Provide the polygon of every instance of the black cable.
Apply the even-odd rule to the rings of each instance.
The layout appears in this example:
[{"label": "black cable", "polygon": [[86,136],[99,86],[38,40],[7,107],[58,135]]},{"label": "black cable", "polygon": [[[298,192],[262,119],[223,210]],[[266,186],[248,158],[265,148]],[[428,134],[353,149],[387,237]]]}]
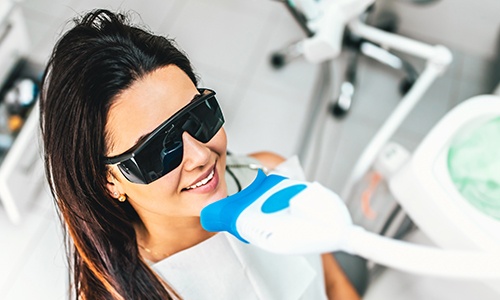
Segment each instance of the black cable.
[{"label": "black cable", "polygon": [[307,36],[307,37],[311,37],[315,34],[314,33],[307,25],[307,19],[305,15],[301,12],[289,1],[283,1],[283,2],[288,10],[297,22],[301,28]]},{"label": "black cable", "polygon": [[411,231],[414,227],[415,224],[413,222],[410,217],[407,216],[409,215],[406,215],[400,225],[397,231],[394,235],[393,238],[396,239],[401,239],[405,237],[407,233]]},{"label": "black cable", "polygon": [[237,186],[238,190],[238,192],[242,190],[241,184],[235,175],[227,165],[226,166],[226,170],[229,175],[230,173],[230,175],[234,180]]},{"label": "black cable", "polygon": [[379,233],[381,236],[385,235],[390,226],[396,217],[397,215],[401,210],[401,207],[398,203],[395,208],[392,210],[390,214]]},{"label": "black cable", "polygon": [[[399,226],[396,232],[393,236],[394,239],[401,239],[414,227],[414,223],[408,215],[405,215],[404,219],[403,220]],[[398,214],[401,210],[401,207],[398,203],[397,205],[392,211],[384,224],[382,230],[378,233],[382,236],[386,234],[390,226],[394,221],[394,220]]]}]

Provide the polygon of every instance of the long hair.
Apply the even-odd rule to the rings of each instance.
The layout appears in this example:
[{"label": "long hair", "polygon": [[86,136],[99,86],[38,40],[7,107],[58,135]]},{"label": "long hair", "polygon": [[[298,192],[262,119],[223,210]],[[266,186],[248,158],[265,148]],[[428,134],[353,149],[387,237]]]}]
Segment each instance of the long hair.
[{"label": "long hair", "polygon": [[139,79],[158,68],[169,65],[176,65],[185,72],[197,86],[197,79],[187,57],[167,38],[155,35],[130,24],[126,16],[105,10],[94,10],[75,20],[75,26],[64,34],[56,44],[43,76],[40,106],[40,124],[43,138],[46,175],[64,225],[71,276],[71,293],[77,299],[170,299],[177,294],[140,258],[133,224],[138,218],[129,203],[119,203],[109,195],[107,188],[106,166],[103,158],[108,148],[105,126],[109,108],[118,95]]}]

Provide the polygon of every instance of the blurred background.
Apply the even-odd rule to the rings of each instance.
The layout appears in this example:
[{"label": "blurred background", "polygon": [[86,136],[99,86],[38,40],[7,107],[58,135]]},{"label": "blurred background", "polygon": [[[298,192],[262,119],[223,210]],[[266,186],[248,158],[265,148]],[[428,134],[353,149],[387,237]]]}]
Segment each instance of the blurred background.
[{"label": "blurred background", "polygon": [[[330,73],[328,92],[318,99],[316,91],[321,88],[324,71],[320,66],[299,57],[285,63],[278,56],[286,46],[305,38],[305,33],[281,1],[263,0],[146,0],[30,0],[18,1],[0,0],[0,61],[3,103],[7,103],[8,92],[14,88],[36,91],[36,87],[20,80],[26,77],[36,84],[57,38],[70,27],[72,18],[94,8],[105,8],[130,13],[133,19],[156,33],[173,38],[188,55],[201,79],[201,85],[215,89],[225,114],[229,150],[238,154],[270,149],[288,158],[299,154],[309,179],[319,181],[335,191],[340,192],[355,162],[370,139],[401,99],[407,87],[408,73],[389,67],[366,55],[359,55],[353,65],[352,58],[360,49],[347,43],[340,56],[328,65]],[[59,221],[45,183],[38,148],[36,120],[30,117],[30,100],[11,117],[0,109],[0,157],[0,186],[4,199],[12,199],[15,204],[15,225],[7,200],[0,204],[0,299],[66,299],[68,278]],[[378,0],[365,20],[371,24],[426,43],[444,45],[452,51],[453,61],[447,70],[432,86],[392,138],[411,151],[442,116],[459,103],[475,95],[494,93],[500,81],[500,0],[442,0],[436,1]],[[363,299],[498,299],[498,295],[479,283],[421,277],[379,267],[372,275]],[[350,66],[355,66],[355,91],[349,111],[340,112],[334,108]],[[404,238],[433,245],[414,225]],[[418,74],[424,67],[425,61],[399,54]],[[380,189],[375,199],[383,204],[394,201]]]}]

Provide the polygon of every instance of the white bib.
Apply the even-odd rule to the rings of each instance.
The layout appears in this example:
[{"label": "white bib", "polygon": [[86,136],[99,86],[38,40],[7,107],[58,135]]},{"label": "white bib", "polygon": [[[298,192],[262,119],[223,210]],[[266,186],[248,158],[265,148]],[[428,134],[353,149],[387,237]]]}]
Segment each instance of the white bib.
[{"label": "white bib", "polygon": [[309,299],[326,299],[323,274],[321,260],[319,255],[300,256],[296,255],[281,255],[268,252],[244,243],[227,233],[219,233],[211,238],[193,247],[175,254],[153,265],[153,269],[161,276],[185,299],[237,299],[241,300],[250,299],[280,300]]}]

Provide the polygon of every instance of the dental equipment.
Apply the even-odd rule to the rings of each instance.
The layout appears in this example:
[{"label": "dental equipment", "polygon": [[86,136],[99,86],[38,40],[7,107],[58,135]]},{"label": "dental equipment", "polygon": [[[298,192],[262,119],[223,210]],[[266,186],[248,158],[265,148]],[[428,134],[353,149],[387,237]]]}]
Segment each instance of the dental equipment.
[{"label": "dental equipment", "polygon": [[321,253],[342,250],[352,254],[356,254],[381,264],[408,272],[424,275],[461,279],[500,279],[500,258],[495,252],[477,251],[446,250],[413,244],[388,238],[371,233],[352,223],[349,213],[343,202],[336,194],[319,184],[292,180],[276,175],[267,176],[260,171],[253,183],[245,189],[238,193],[206,206],[201,213],[201,225],[209,232],[227,231],[242,241],[274,253],[291,254]]},{"label": "dental equipment", "polygon": [[[499,139],[500,129],[489,130],[485,125],[500,118],[500,95],[480,95],[467,100],[454,108],[443,117],[426,136],[408,160],[402,163],[388,179],[389,189],[405,211],[423,232],[437,245],[443,248],[488,251],[500,253],[500,219],[493,217],[499,213],[498,204],[500,200],[498,196],[493,197],[478,188],[484,187],[500,191],[498,168],[500,158],[496,144]],[[457,170],[463,173],[467,167],[466,178],[477,180],[477,192],[473,195],[490,202],[478,204],[477,199],[470,199],[461,190],[472,183],[459,178]],[[465,136],[473,136],[465,143],[461,143],[474,151],[465,161],[459,156],[464,150],[457,149],[457,143]],[[484,137],[487,132],[493,132],[492,136]],[[480,173],[481,170],[488,170],[485,174]]]},{"label": "dental equipment", "polygon": [[[402,36],[384,31],[362,23],[359,17],[376,0],[325,0],[321,1],[309,0],[302,0],[293,2],[303,13],[307,21],[306,26],[313,35],[309,36],[300,43],[301,52],[308,61],[322,63],[320,77],[324,74],[329,77],[328,62],[340,55],[342,44],[342,38],[347,27],[351,32],[364,40],[372,42],[384,49],[393,49],[428,61],[425,68],[375,135],[367,146],[354,167],[341,193],[342,199],[349,199],[353,188],[371,166],[380,151],[436,79],[445,71],[452,60],[452,54],[446,47],[439,45],[434,46]],[[310,143],[315,122],[322,118],[318,117],[321,98],[330,90],[322,86],[329,81],[319,77],[320,83],[317,93],[304,130],[301,137],[298,152],[301,161],[306,161],[307,147]]]},{"label": "dental equipment", "polygon": [[451,52],[446,48],[442,46],[429,46],[425,44],[402,37],[383,32],[360,23],[352,22],[351,27],[361,35],[368,35],[381,44],[391,45],[398,50],[407,52],[419,57],[426,58],[428,62],[424,70],[410,89],[369,143],[359,158],[350,175],[341,194],[343,199],[348,199],[356,182],[359,181],[373,163],[377,155],[390,138],[436,79],[443,73],[451,62],[452,58]]}]

